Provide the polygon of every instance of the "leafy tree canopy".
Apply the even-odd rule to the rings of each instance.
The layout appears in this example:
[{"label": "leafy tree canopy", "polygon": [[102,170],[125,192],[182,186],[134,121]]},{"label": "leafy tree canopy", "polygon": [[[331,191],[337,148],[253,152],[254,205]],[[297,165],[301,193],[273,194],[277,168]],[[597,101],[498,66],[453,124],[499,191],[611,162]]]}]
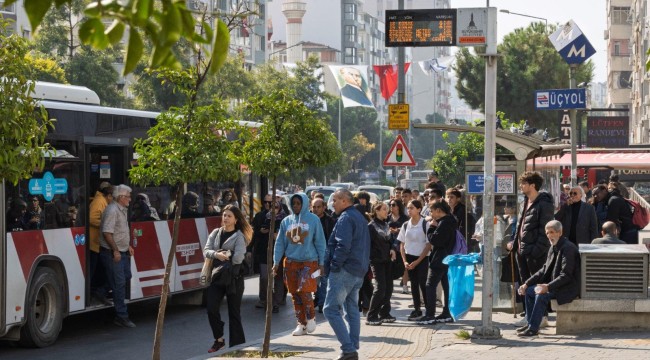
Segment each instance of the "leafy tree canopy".
[{"label": "leafy tree canopy", "polygon": [[44,108],[38,107],[36,102],[29,94],[33,93],[35,84],[31,80],[29,63],[25,61],[28,50],[27,45],[23,39],[16,35],[9,35],[6,21],[0,17],[0,75],[0,84],[2,91],[0,98],[0,150],[0,175],[9,182],[16,184],[19,180],[29,178],[35,168],[42,168],[44,164],[44,155],[51,146],[44,141],[48,131],[53,125]]},{"label": "leafy tree canopy", "polygon": [[[556,113],[552,111],[536,111],[534,101],[535,90],[542,89],[567,88],[569,84],[569,66],[557,52],[548,39],[544,24],[534,23],[525,28],[520,28],[505,36],[503,41],[498,47],[499,56],[497,70],[497,109],[502,111],[515,121],[528,119],[532,127],[554,129],[549,124],[556,124]],[[472,54],[468,48],[462,48],[457,54],[454,68],[458,77],[456,88],[461,99],[474,109],[484,110],[485,90],[485,65],[483,56],[484,48],[475,48],[476,55]],[[577,67],[576,75],[577,83],[592,81],[594,66],[591,60]]]},{"label": "leafy tree canopy", "polygon": [[30,78],[37,81],[42,81],[66,84],[65,72],[55,60],[43,57],[33,57],[32,55],[28,54],[25,59],[31,69]]}]

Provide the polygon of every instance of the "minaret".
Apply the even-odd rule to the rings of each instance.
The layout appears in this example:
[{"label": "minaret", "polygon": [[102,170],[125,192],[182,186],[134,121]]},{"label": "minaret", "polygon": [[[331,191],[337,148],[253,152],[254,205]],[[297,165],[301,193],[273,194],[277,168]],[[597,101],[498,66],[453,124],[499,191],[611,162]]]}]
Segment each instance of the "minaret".
[{"label": "minaret", "polygon": [[301,40],[301,32],[302,18],[306,11],[306,4],[304,1],[296,0],[284,0],[282,7],[282,11],[287,20],[286,31],[287,51],[286,49],[288,63],[295,63],[298,61],[302,61],[302,45],[297,45]]}]

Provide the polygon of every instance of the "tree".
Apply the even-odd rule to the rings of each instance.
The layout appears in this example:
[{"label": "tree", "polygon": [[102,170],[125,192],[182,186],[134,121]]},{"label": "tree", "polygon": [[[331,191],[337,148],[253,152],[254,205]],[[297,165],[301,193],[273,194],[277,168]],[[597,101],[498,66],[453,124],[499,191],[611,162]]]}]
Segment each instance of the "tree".
[{"label": "tree", "polygon": [[[287,90],[280,90],[267,95],[251,98],[244,107],[243,112],[245,119],[262,123],[255,136],[245,142],[243,149],[243,162],[254,172],[272,179],[273,197],[275,199],[276,182],[278,177],[309,166],[324,166],[337,160],[340,155],[336,139],[324,121],[302,101],[296,99],[293,93]],[[272,285],[273,277],[269,272],[266,300],[266,315],[265,334],[262,352],[262,357],[268,357],[271,325]],[[267,264],[272,264],[274,223],[272,220],[267,251]],[[272,206],[271,218],[275,218],[275,210]]]},{"label": "tree", "polygon": [[42,57],[33,57],[28,54],[25,58],[25,60],[31,69],[31,73],[29,78],[38,81],[42,81],[60,83],[67,83],[65,76],[65,71],[59,66],[57,62],[51,59]]},{"label": "tree", "polygon": [[351,163],[351,168],[353,171],[357,169],[358,162],[368,153],[377,146],[369,143],[367,138],[363,134],[359,133],[343,144],[343,150],[348,157]]},{"label": "tree", "polygon": [[[159,360],[165,313],[169,291],[170,276],[179,234],[183,189],[188,182],[237,179],[239,175],[239,160],[236,155],[239,142],[230,140],[222,134],[237,130],[234,120],[225,116],[225,106],[216,102],[209,106],[200,107],[197,100],[199,89],[209,75],[218,70],[226,59],[211,51],[203,44],[199,43],[191,47],[195,55],[195,64],[182,71],[170,69],[161,71],[159,75],[174,86],[185,98],[183,107],[170,109],[157,117],[157,124],[148,131],[148,138],[136,141],[134,149],[140,156],[137,163],[129,172],[132,182],[142,186],[165,183],[176,186],[176,206],[172,239],[164,275],[152,355],[152,360]],[[229,30],[222,20],[218,19],[216,24],[219,40],[218,47],[227,49],[229,42]],[[212,31],[206,21],[204,30],[199,29],[199,33]],[[205,19],[205,12],[200,16]]]},{"label": "tree", "polygon": [[44,156],[50,148],[49,144],[45,143],[45,138],[48,132],[53,126],[53,122],[48,118],[47,113],[43,107],[39,108],[36,102],[31,96],[35,85],[30,76],[31,70],[25,59],[28,50],[27,45],[23,39],[16,35],[9,35],[7,20],[0,18],[0,66],[2,93],[0,97],[0,139],[0,173],[6,181],[16,184],[19,180],[29,178],[35,168],[42,168],[44,164]]},{"label": "tree", "polygon": [[[193,12],[187,9],[185,0],[133,0],[129,1],[113,0],[92,0],[85,8],[85,16],[79,28],[79,35],[82,42],[99,49],[104,49],[121,41],[126,29],[128,29],[129,37],[125,60],[124,75],[131,73],[135,68],[143,55],[143,36],[151,41],[153,49],[149,57],[149,67],[153,69],[162,68],[181,69],[180,62],[172,51],[172,47],[181,37],[192,43],[210,45],[211,70],[212,74],[218,70],[227,56],[228,46],[219,37],[226,36],[206,22],[205,10],[198,12],[203,14],[198,20],[193,16]],[[45,15],[54,4],[56,8],[73,3],[78,0],[34,0],[26,2],[25,9],[32,28],[36,30],[41,24]],[[244,22],[239,9],[232,14],[226,16],[228,25],[224,24],[224,30],[230,25]],[[5,0],[5,5],[12,5],[17,0]],[[112,24],[107,27],[103,23],[107,20],[113,20]],[[239,6],[247,7],[249,2],[241,2]],[[246,8],[249,14],[250,9]]]},{"label": "tree", "polygon": [[76,49],[80,46],[77,35],[79,24],[82,19],[81,15],[89,0],[70,0],[70,3],[54,8],[49,9],[44,16],[42,25],[38,32],[34,35],[34,49],[44,54],[50,54],[62,59],[70,59],[74,56]]},{"label": "tree", "polygon": [[113,66],[115,59],[115,52],[107,50],[99,51],[85,45],[84,44],[65,65],[66,78],[68,82],[74,85],[85,86],[91,89],[97,93],[103,105],[108,106],[123,106],[126,100],[125,97],[117,85],[120,76]]},{"label": "tree", "polygon": [[[505,36],[503,42],[498,46],[499,60],[497,78],[497,107],[515,121],[528,119],[533,127],[555,129],[548,124],[555,124],[557,120],[555,111],[535,111],[534,100],[535,90],[544,89],[566,88],[569,84],[569,67],[550,43],[543,23],[534,23],[525,28],[520,28]],[[457,53],[455,68],[458,78],[456,88],[461,99],[474,109],[484,110],[485,88],[485,64],[482,55],[485,48],[475,48],[477,55],[472,55],[468,48],[463,48]],[[593,77],[594,64],[589,61],[577,67],[576,76],[577,82],[589,82]]]}]

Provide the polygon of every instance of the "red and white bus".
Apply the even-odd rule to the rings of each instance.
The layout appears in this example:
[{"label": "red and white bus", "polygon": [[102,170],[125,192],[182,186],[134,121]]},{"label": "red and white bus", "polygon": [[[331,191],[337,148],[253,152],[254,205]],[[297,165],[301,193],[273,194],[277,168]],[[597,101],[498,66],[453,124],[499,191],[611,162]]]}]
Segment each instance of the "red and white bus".
[{"label": "red and white bus", "polygon": [[[14,185],[3,180],[0,189],[0,202],[6,207],[0,214],[0,338],[19,341],[25,345],[42,347],[52,344],[59,334],[64,316],[107,307],[91,300],[90,291],[88,233],[88,206],[100,183],[105,180],[114,185],[125,183],[133,187],[133,194],[146,193],[159,214],[166,214],[173,196],[170,186],[140,188],[129,184],[128,169],[136,161],[133,150],[134,139],[145,136],[159,113],[124,109],[101,107],[97,95],[86,88],[48,83],[38,83],[35,92],[51,118],[56,119],[55,128],[48,135],[47,140],[56,150],[43,169],[36,170],[31,178]],[[127,294],[128,301],[136,301],[159,296],[172,234],[172,220],[131,222],[132,245],[136,251],[131,259],[132,277]],[[221,224],[219,215],[181,220],[179,238],[170,281],[172,294],[200,290],[199,277],[203,263],[202,250],[209,232]],[[251,217],[261,204],[260,195],[267,193],[266,181],[243,171],[240,181],[233,183],[211,183],[190,184],[185,191],[193,191],[200,196],[198,211],[202,211],[204,194],[215,194],[226,189],[233,191],[238,197],[241,209]],[[43,219],[36,230],[13,231],[8,226],[8,213],[13,202],[24,201],[38,194]],[[72,206],[77,210],[76,220],[67,215]]]}]

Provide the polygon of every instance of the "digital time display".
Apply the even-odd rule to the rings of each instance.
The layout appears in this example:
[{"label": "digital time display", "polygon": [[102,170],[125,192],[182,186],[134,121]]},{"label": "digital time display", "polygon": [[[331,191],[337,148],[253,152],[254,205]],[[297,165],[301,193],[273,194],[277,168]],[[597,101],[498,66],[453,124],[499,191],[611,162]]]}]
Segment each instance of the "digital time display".
[{"label": "digital time display", "polygon": [[456,45],[456,9],[428,9],[424,10],[386,10],[386,16],[385,43],[386,47],[396,47],[411,46],[415,47],[434,46],[452,46]]}]

